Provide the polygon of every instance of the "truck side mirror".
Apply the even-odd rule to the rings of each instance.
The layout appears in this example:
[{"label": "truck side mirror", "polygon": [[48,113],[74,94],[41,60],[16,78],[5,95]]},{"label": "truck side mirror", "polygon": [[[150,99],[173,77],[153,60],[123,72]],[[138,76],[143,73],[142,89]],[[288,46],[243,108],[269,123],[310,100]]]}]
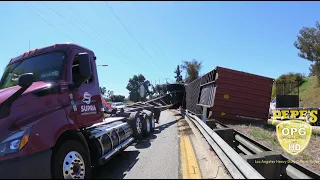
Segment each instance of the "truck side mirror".
[{"label": "truck side mirror", "polygon": [[79,63],[79,70],[82,80],[81,78],[81,83],[80,85],[84,82],[88,80],[92,77],[92,71],[90,57],[88,53],[80,53],[79,55],[78,53]]},{"label": "truck side mirror", "polygon": [[34,78],[33,73],[27,73],[20,75],[18,81],[18,85],[22,87],[27,87],[31,86],[34,81]]}]

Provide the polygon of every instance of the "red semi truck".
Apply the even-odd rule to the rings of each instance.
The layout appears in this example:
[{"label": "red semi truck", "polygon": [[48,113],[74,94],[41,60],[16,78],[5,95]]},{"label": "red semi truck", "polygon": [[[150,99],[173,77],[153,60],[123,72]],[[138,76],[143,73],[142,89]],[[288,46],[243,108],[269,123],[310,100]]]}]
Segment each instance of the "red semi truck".
[{"label": "red semi truck", "polygon": [[160,113],[155,113],[153,108],[144,109],[138,108],[134,111],[117,113],[116,117],[104,118],[104,110],[100,92],[95,55],[93,51],[75,44],[66,43],[64,44],[57,44],[43,48],[30,51],[10,60],[4,71],[0,84],[0,178],[38,178],[81,179],[90,177],[91,167],[103,164],[114,155],[129,146],[134,140],[141,139],[151,134],[154,128],[154,119],[159,119]]}]

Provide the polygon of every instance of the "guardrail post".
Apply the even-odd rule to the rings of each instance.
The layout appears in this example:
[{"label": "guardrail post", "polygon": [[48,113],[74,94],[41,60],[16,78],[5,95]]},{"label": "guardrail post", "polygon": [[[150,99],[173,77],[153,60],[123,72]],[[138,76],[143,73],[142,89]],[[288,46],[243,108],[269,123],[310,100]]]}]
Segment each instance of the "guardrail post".
[{"label": "guardrail post", "polygon": [[202,120],[205,124],[206,123],[207,117],[207,107],[203,107]]},{"label": "guardrail post", "polygon": [[244,155],[243,158],[247,160],[247,162],[251,165],[262,175],[267,179],[280,179],[281,171],[281,166],[285,164],[282,161],[281,163],[282,158],[281,154],[276,152],[271,151],[267,151],[258,154],[252,155]]},{"label": "guardrail post", "polygon": [[213,119],[209,120],[211,119],[207,120],[206,123],[211,129],[216,129],[217,128],[215,120],[211,120]]},{"label": "guardrail post", "polygon": [[233,148],[234,147],[233,138],[234,140],[233,133],[233,129],[231,128],[223,128],[219,129],[213,129],[213,131],[217,133],[226,143],[227,141],[227,144]]}]

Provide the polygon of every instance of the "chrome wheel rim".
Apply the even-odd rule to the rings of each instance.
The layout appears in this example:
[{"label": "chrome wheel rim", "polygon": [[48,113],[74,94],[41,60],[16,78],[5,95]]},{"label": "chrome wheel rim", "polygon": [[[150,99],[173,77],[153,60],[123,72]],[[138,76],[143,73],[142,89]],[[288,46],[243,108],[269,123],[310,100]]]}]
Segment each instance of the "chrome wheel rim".
[{"label": "chrome wheel rim", "polygon": [[149,134],[150,130],[150,122],[148,118],[146,118],[147,127],[147,131]]},{"label": "chrome wheel rim", "polygon": [[137,118],[136,123],[137,131],[140,135],[141,134],[142,126],[142,124],[140,118]]},{"label": "chrome wheel rim", "polygon": [[155,128],[155,121],[153,115],[151,119],[152,119],[152,128]]},{"label": "chrome wheel rim", "polygon": [[84,179],[85,175],[85,166],[84,161],[82,157],[79,153],[75,151],[72,151],[68,153],[64,159],[63,164],[63,171],[64,179]]}]

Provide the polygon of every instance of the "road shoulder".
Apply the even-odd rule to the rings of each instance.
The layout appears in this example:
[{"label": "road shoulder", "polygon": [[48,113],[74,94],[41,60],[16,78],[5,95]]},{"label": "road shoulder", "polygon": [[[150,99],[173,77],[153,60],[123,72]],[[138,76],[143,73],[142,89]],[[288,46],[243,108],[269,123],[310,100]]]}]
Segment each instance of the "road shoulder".
[{"label": "road shoulder", "polygon": [[[196,164],[191,156],[191,163],[186,162],[185,158],[186,158],[180,146],[180,164],[181,178],[185,178],[196,179],[200,178],[205,179],[232,179],[230,175],[218,157],[207,142],[200,132],[194,125],[187,117],[183,118],[178,111],[171,111],[178,120],[178,128],[180,137],[180,141],[185,140],[187,136],[192,145],[192,150],[187,150],[192,152],[188,154],[192,154],[193,151],[196,160]],[[189,168],[184,167],[189,165]],[[181,147],[181,141],[180,144]]]}]

